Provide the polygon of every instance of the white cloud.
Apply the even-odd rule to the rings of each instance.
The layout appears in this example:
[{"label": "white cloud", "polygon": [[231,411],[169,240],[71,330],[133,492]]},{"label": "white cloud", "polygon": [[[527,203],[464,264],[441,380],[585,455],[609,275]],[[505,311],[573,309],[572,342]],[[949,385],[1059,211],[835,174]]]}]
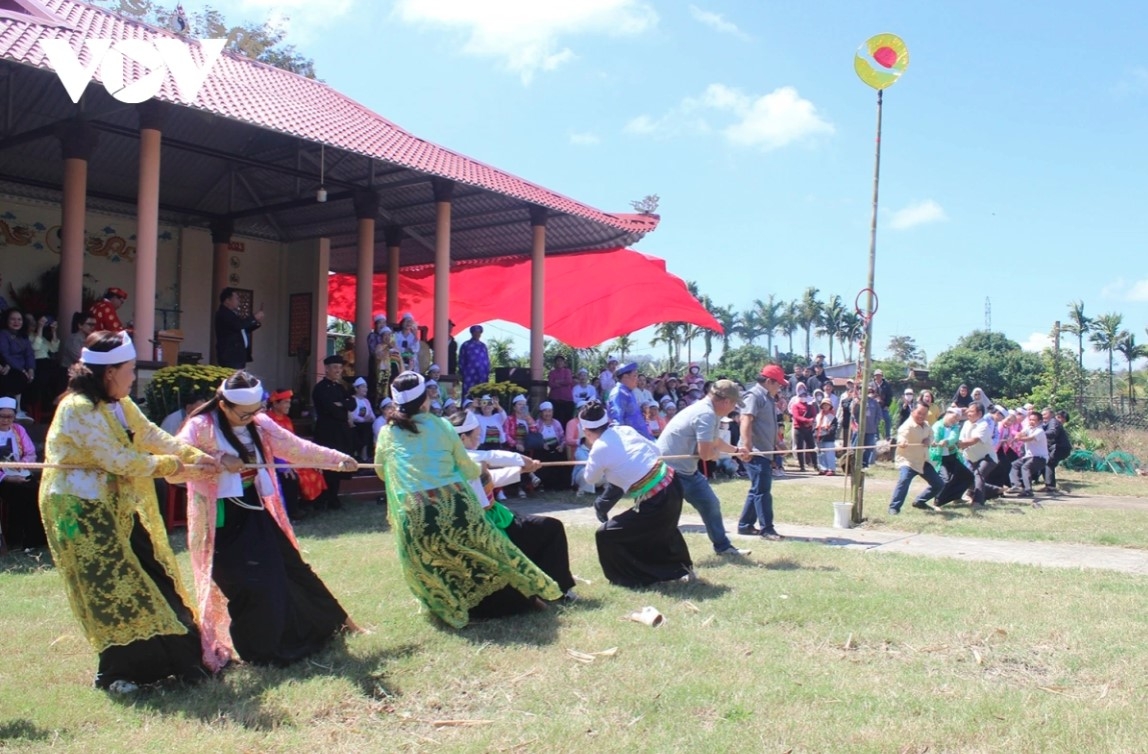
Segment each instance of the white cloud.
[{"label": "white cloud", "polygon": [[600,144],[600,139],[598,135],[592,132],[576,132],[570,134],[569,139],[571,144],[579,146],[594,146]]},{"label": "white cloud", "polygon": [[1035,332],[1028,336],[1026,340],[1020,343],[1022,350],[1030,352],[1039,353],[1052,346],[1052,339],[1047,333]]},{"label": "white cloud", "polygon": [[936,222],[946,221],[948,217],[942,207],[935,201],[930,199],[913,203],[900,210],[894,212],[889,224],[892,229],[899,230],[908,229],[919,225]]},{"label": "white cloud", "polygon": [[[627,133],[652,134],[668,137],[684,132],[704,133],[717,129],[730,144],[769,151],[820,135],[832,135],[835,131],[834,126],[820,116],[812,102],[802,98],[793,87],[781,87],[768,94],[756,96],[722,84],[711,84],[700,96],[686,98],[677,106],[659,118],[643,115],[631,119],[624,128]],[[710,120],[724,121],[724,125],[712,126]]]},{"label": "white cloud", "polygon": [[1129,283],[1125,278],[1121,277],[1103,286],[1100,292],[1102,298],[1106,299],[1133,302],[1148,302],[1148,278]]},{"label": "white cloud", "polygon": [[656,25],[659,16],[645,0],[579,0],[575,2],[542,2],[531,0],[397,0],[394,13],[406,23],[461,31],[466,38],[462,48],[464,53],[498,60],[506,70],[519,75],[524,84],[528,84],[538,72],[554,70],[577,56],[563,40],[578,35],[603,34],[613,36],[630,36],[640,34]]},{"label": "white cloud", "polygon": [[[274,27],[283,29],[287,34],[286,43],[300,45],[314,38],[315,32],[329,27],[336,22],[340,21],[352,11],[356,0],[325,0],[321,4],[310,0],[223,0],[223,2],[211,2],[206,4],[221,9],[233,24],[246,19],[256,22],[266,21]],[[189,13],[204,3],[186,3]]]},{"label": "white cloud", "polygon": [[727,20],[719,13],[704,10],[692,4],[689,7],[690,15],[697,21],[721,33],[731,34],[743,39],[749,38],[745,33],[741,31],[737,25]]}]

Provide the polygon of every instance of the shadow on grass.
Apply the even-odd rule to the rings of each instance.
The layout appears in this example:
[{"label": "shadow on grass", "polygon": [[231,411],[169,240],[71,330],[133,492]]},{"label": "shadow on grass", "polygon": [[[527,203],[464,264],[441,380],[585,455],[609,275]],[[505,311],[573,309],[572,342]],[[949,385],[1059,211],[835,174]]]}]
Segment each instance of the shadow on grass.
[{"label": "shadow on grass", "polygon": [[27,741],[44,741],[52,737],[52,731],[38,726],[29,720],[23,718],[0,722],[0,748],[6,748],[6,742]]},{"label": "shadow on grass", "polygon": [[266,666],[242,665],[227,670],[220,676],[196,685],[178,684],[164,685],[129,696],[110,698],[126,706],[139,706],[162,714],[194,717],[207,724],[228,722],[253,730],[268,731],[294,724],[294,712],[266,699],[267,692],[285,684],[297,684],[313,678],[328,677],[347,678],[355,684],[364,698],[373,701],[401,696],[401,691],[389,681],[386,666],[389,662],[412,655],[423,649],[419,644],[406,644],[357,656],[348,653],[344,638],[339,637],[323,652],[284,668]]},{"label": "shadow on grass", "polygon": [[671,582],[658,582],[647,587],[644,591],[655,592],[668,597],[698,601],[720,598],[732,590],[729,586],[708,581],[703,579],[691,583]]},{"label": "shadow on grass", "polygon": [[436,624],[441,630],[456,633],[459,637],[476,644],[519,645],[540,646],[555,643],[558,634],[559,610],[554,606],[549,606],[545,611],[534,611],[497,618],[471,621],[464,629],[456,630],[436,620]]}]

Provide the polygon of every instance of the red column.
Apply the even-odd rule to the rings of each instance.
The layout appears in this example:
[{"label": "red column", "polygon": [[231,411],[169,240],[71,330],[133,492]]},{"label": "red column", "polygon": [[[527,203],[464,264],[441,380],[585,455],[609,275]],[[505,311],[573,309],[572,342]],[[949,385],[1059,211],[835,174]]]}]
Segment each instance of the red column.
[{"label": "red column", "polygon": [[368,346],[368,337],[373,325],[373,281],[376,219],[379,205],[378,195],[373,191],[356,191],[354,199],[354,204],[358,225],[357,286],[355,327],[355,346],[356,374],[365,377],[369,361]]},{"label": "red column", "polygon": [[451,201],[454,183],[443,180],[435,180],[433,185],[436,205],[434,313],[434,362],[446,370],[448,362],[450,285],[449,287],[450,261]]},{"label": "red column", "polygon": [[398,301],[399,297],[399,279],[401,242],[403,233],[401,227],[396,225],[387,226],[385,243],[387,247],[387,284],[386,315],[389,323],[397,323],[399,315]]},{"label": "red column", "polygon": [[531,210],[532,244],[531,287],[531,375],[533,380],[544,380],[544,313],[545,291],[545,249],[547,210],[542,207],[532,206]]},{"label": "red column", "polygon": [[141,360],[150,360],[152,356],[152,341],[155,336],[155,318],[159,199],[160,193],[160,167],[162,132],[166,109],[160,102],[150,101],[137,106],[140,122],[139,180],[137,203],[136,273],[134,295],[134,338]]},{"label": "red column", "polygon": [[61,253],[58,310],[58,327],[61,337],[69,332],[72,315],[81,310],[82,305],[86,204],[86,192],[88,161],[98,141],[98,134],[92,127],[80,121],[64,125],[59,132],[64,161],[61,232]]}]

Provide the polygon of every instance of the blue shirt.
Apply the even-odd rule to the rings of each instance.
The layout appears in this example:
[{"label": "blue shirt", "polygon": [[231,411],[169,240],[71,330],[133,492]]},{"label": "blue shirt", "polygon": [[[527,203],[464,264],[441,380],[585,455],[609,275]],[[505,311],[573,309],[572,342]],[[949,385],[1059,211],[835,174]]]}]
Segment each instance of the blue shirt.
[{"label": "blue shirt", "polygon": [[624,425],[632,428],[648,440],[654,440],[635,397],[631,389],[621,382],[617,382],[610,392],[608,402],[608,412],[612,425]]}]

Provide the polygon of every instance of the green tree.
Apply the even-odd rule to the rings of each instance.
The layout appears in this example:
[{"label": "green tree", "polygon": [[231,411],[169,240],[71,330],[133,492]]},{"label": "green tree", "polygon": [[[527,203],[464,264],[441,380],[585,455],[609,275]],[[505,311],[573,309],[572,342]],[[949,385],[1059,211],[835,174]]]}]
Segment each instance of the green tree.
[{"label": "green tree", "polygon": [[720,335],[723,355],[729,348],[731,338],[740,331],[741,323],[741,317],[732,307],[724,306],[715,306],[711,313],[723,328],[723,333]]},{"label": "green tree", "polygon": [[1130,405],[1135,403],[1134,382],[1134,371],[1133,366],[1135,361],[1144,358],[1148,358],[1148,347],[1136,343],[1134,335],[1130,332],[1124,331],[1115,348],[1125,357],[1127,362],[1128,392]]},{"label": "green tree", "polygon": [[921,350],[916,344],[914,339],[910,336],[904,336],[896,335],[891,337],[888,345],[887,350],[891,358],[910,366],[916,365],[920,362],[922,354]]},{"label": "green tree", "polygon": [[1106,313],[1096,318],[1092,323],[1090,338],[1094,350],[1098,352],[1108,352],[1109,399],[1114,398],[1114,354],[1123,333],[1122,328],[1122,315],[1115,313]]},{"label": "green tree", "polygon": [[785,304],[779,327],[780,332],[788,338],[789,347],[788,351],[792,354],[794,351],[793,335],[800,329],[801,318],[800,305],[798,301],[790,301]]},{"label": "green tree", "polygon": [[[840,295],[834,295],[824,304],[822,315],[821,324],[818,330],[818,334],[827,337],[829,349],[828,358],[830,364],[834,364],[833,349],[834,341],[839,335],[843,326],[844,317],[846,312]],[[844,356],[844,348],[842,348],[842,356]]]},{"label": "green tree", "polygon": [[[259,24],[247,22],[239,25],[230,26],[220,11],[208,6],[201,12],[194,12],[186,16],[188,27],[185,33],[194,38],[207,39],[227,38],[225,51],[242,56],[313,79],[316,78],[314,61],[300,54],[294,46],[284,43],[286,35],[282,27],[274,26],[267,21]],[[110,9],[122,15],[165,29],[175,29],[176,10],[158,4],[152,0],[92,0],[93,4]]]},{"label": "green tree", "polygon": [[505,367],[518,366],[512,350],[512,340],[509,338],[491,338],[487,341],[487,345],[492,367]]},{"label": "green tree", "polygon": [[775,299],[775,294],[770,294],[766,302],[756,298],[753,302],[753,310],[756,321],[760,325],[761,333],[767,340],[766,348],[769,355],[774,353],[773,342],[774,337],[782,325],[782,317],[785,304]]},{"label": "green tree", "polygon": [[980,386],[990,397],[1015,400],[1030,394],[1039,383],[1043,369],[1041,358],[1036,354],[1024,352],[1016,342],[1009,339],[1001,333],[977,330],[961,338],[954,347],[937,355],[931,362],[930,375],[944,395],[953,394],[961,382],[973,387]]},{"label": "green tree", "polygon": [[668,358],[671,363],[678,363],[679,341],[679,335],[680,327],[679,323],[669,322],[658,325],[655,329],[655,336],[650,341],[650,346],[656,346],[660,344],[666,344],[668,351]]},{"label": "green tree", "polygon": [[848,346],[848,353],[847,360],[851,362],[854,360],[854,346],[859,342],[864,330],[861,317],[855,312],[848,311],[843,314],[839,338],[841,342],[843,355],[847,344]]},{"label": "green tree", "polygon": [[820,325],[822,314],[822,303],[816,298],[819,291],[816,287],[810,286],[805,289],[799,303],[800,323],[805,332],[805,355],[807,360],[812,360],[811,345],[811,338],[813,330]]},{"label": "green tree", "polygon": [[1078,363],[1081,370],[1083,370],[1084,338],[1090,332],[1093,320],[1085,315],[1083,302],[1078,300],[1069,304],[1069,324],[1063,326],[1064,330],[1078,336]]},{"label": "green tree", "polygon": [[763,348],[751,344],[747,344],[736,348],[732,348],[724,352],[713,370],[717,376],[735,380],[747,386],[751,385],[765,364],[770,360],[769,356]]},{"label": "green tree", "polygon": [[618,352],[620,361],[625,362],[627,354],[633,350],[635,343],[628,333],[614,339],[608,347],[610,351]]}]

